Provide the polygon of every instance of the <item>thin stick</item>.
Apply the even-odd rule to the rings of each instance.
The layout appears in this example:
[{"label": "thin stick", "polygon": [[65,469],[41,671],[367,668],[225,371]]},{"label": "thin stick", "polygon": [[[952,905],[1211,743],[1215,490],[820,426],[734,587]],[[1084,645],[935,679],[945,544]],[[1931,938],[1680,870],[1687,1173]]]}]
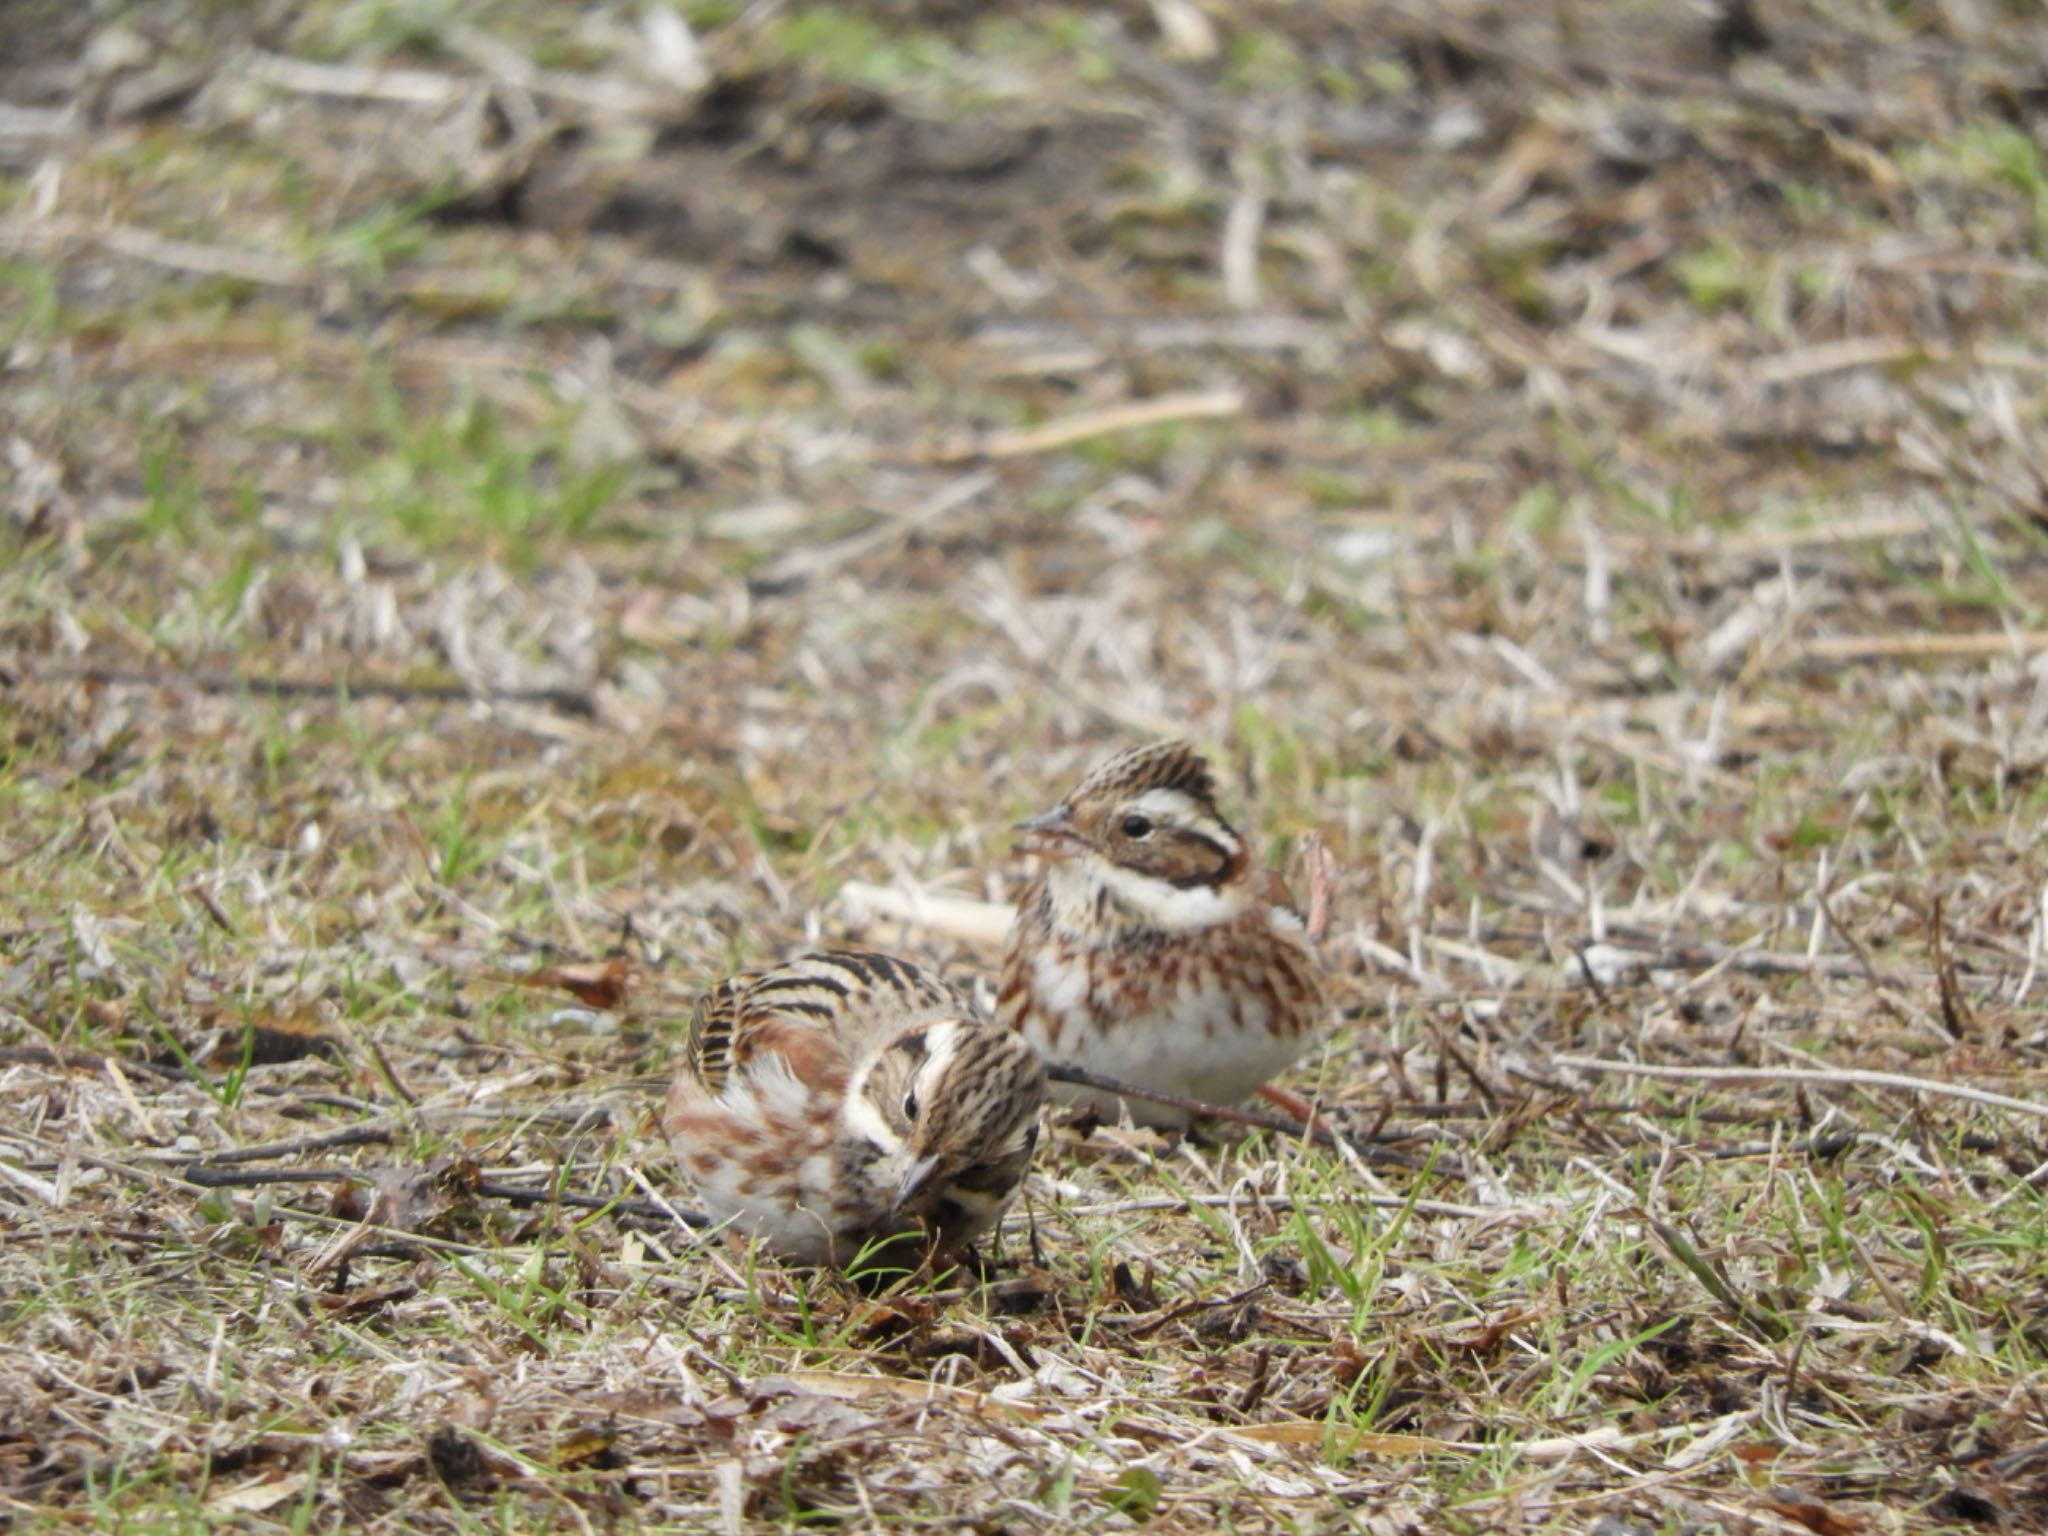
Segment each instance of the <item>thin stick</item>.
[{"label": "thin stick", "polygon": [[1185,420],[1235,416],[1245,410],[1245,394],[1235,387],[1216,390],[1169,394],[1046,422],[1035,427],[975,434],[942,442],[929,452],[930,461],[945,462],[1015,458],[1053,451],[1102,436]]},{"label": "thin stick", "polygon": [[1137,1198],[1088,1204],[1047,1203],[1046,1210],[1053,1216],[1112,1216],[1201,1207],[1207,1209],[1261,1208],[1276,1211],[1305,1210],[1318,1213],[1344,1203],[1370,1206],[1377,1209],[1414,1209],[1417,1213],[1475,1220],[1505,1217],[1529,1220],[1548,1219],[1556,1213],[1543,1207],[1506,1205],[1487,1207],[1434,1200],[1359,1193],[1345,1196],[1344,1201],[1275,1195],[1196,1195]]},{"label": "thin stick", "polygon": [[503,689],[473,688],[461,683],[411,682],[350,675],[337,678],[300,679],[239,674],[187,673],[168,669],[161,671],[95,666],[42,668],[26,675],[34,682],[75,681],[107,686],[184,686],[208,694],[247,693],[261,697],[379,697],[406,700],[535,704],[586,718],[596,714],[590,695],[579,689],[551,687]]},{"label": "thin stick", "polygon": [[[474,1188],[477,1197],[502,1200],[521,1206],[558,1205],[576,1209],[610,1211],[668,1223],[677,1220],[696,1228],[711,1225],[709,1218],[697,1212],[669,1208],[651,1201],[481,1180]],[[363,1181],[367,1176],[360,1170],[345,1168],[222,1167],[221,1161],[236,1154],[225,1154],[223,1159],[193,1161],[185,1165],[180,1175],[186,1182],[206,1189],[256,1187],[273,1184]]]},{"label": "thin stick", "polygon": [[353,1126],[303,1138],[245,1147],[219,1153],[190,1165],[218,1168],[230,1165],[261,1161],[265,1159],[301,1155],[307,1152],[346,1146],[390,1143],[395,1137],[395,1126],[387,1125]]},{"label": "thin stick", "polygon": [[1549,1059],[1558,1066],[1599,1073],[1679,1080],[1713,1080],[1775,1084],[1801,1083],[1822,1086],[1891,1089],[1961,1099],[2048,1120],[2048,1105],[1965,1085],[1890,1073],[1855,1069],[1823,1070],[1790,1068],[1690,1067],[1628,1062],[1559,1054]]},{"label": "thin stick", "polygon": [[89,241],[114,254],[168,269],[274,287],[300,287],[313,278],[314,270],[292,259],[261,252],[209,245],[169,238],[134,226],[93,224],[83,221],[57,218],[29,221],[16,218],[0,222],[0,244],[14,249],[27,244],[42,247]]},{"label": "thin stick", "polygon": [[[0,1046],[0,1064],[19,1064],[51,1067],[67,1070],[102,1071],[111,1057],[104,1053],[72,1048],[38,1044],[17,1046]],[[194,1075],[183,1068],[158,1064],[134,1058],[127,1058],[120,1064],[128,1071],[169,1081],[190,1081]]]},{"label": "thin stick", "polygon": [[345,1168],[313,1168],[293,1169],[274,1167],[222,1167],[195,1159],[184,1166],[179,1176],[186,1182],[205,1189],[260,1187],[268,1184],[341,1182],[365,1177],[359,1171]]},{"label": "thin stick", "polygon": [[1795,661],[1835,662],[1898,659],[1973,659],[2004,656],[2025,657],[2048,649],[2048,632],[2036,631],[1961,633],[1935,633],[1843,635],[1814,637],[1793,648],[1788,654]]}]

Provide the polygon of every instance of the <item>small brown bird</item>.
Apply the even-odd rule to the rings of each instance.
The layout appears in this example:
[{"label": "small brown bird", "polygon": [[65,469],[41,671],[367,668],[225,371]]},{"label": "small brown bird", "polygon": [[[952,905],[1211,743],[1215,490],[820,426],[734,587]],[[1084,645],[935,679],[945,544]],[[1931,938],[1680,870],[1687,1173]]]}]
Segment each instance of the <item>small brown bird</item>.
[{"label": "small brown bird", "polygon": [[720,982],[695,1005],[684,1066],[669,1091],[662,1127],[708,1215],[792,1262],[849,1265],[866,1250],[895,1266],[948,1255],[994,1227],[1023,1178],[1035,1146],[1045,1085],[1042,1063],[1025,1041],[980,1019],[954,989],[905,961],[864,950],[828,950]]},{"label": "small brown bird", "polygon": [[[1219,812],[1210,766],[1189,744],[1169,740],[1128,751],[1096,767],[1054,810],[1020,824],[1020,849],[1048,860],[1047,868],[1021,894],[1000,975],[996,1020],[1028,1041],[1046,1057],[1137,1086],[1228,1105],[1246,1098],[1299,1057],[1317,1033],[1324,1008],[1312,945],[1279,877],[1256,867],[1248,844]],[[1121,1102],[1141,1124],[1178,1128],[1188,1117],[1178,1109],[1062,1086],[1059,1097],[1116,1116]]]}]

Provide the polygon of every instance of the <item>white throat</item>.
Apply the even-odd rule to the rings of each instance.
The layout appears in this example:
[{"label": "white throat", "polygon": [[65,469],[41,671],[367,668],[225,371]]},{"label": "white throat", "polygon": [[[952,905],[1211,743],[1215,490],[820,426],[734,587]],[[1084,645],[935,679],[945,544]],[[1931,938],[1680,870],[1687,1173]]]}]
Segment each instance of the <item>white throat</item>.
[{"label": "white throat", "polygon": [[1164,880],[1149,878],[1092,855],[1055,865],[1048,871],[1048,891],[1052,898],[1054,922],[1063,930],[1076,934],[1100,933],[1108,940],[1137,927],[1175,935],[1196,932],[1236,918],[1246,909],[1247,893],[1240,887],[1176,886]]}]

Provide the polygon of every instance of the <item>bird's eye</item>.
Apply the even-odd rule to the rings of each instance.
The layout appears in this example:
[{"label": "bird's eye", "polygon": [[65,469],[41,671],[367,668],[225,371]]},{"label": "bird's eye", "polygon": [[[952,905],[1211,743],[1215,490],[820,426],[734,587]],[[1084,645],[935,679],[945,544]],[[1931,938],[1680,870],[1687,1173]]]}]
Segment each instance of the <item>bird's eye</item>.
[{"label": "bird's eye", "polygon": [[1133,814],[1125,817],[1121,825],[1121,830],[1124,836],[1134,839],[1142,839],[1149,835],[1153,829],[1153,821],[1142,815]]},{"label": "bird's eye", "polygon": [[905,1121],[914,1123],[917,1119],[919,1111],[919,1100],[914,1090],[906,1094],[902,1105]]}]

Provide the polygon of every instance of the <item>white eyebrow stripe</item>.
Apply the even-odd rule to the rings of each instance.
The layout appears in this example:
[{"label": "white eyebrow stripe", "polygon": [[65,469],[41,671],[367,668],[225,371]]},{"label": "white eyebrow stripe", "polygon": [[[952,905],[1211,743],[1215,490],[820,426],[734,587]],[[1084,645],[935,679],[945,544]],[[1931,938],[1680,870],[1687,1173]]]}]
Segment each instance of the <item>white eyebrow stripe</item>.
[{"label": "white eyebrow stripe", "polygon": [[1191,797],[1181,790],[1166,787],[1148,790],[1132,803],[1132,809],[1178,825],[1192,826],[1208,819],[1201,808]]},{"label": "white eyebrow stripe", "polygon": [[1235,853],[1241,846],[1241,840],[1218,818],[1185,792],[1169,787],[1151,789],[1130,804],[1133,811],[1150,816],[1156,821],[1196,834],[1214,844],[1226,854]]},{"label": "white eyebrow stripe", "polygon": [[938,1082],[944,1077],[958,1049],[960,1037],[960,1024],[950,1020],[942,1020],[928,1027],[925,1035],[927,1054],[916,1075],[918,1081]]},{"label": "white eyebrow stripe", "polygon": [[885,1154],[892,1154],[902,1149],[904,1140],[890,1125],[869,1096],[864,1092],[850,1095],[844,1106],[843,1115],[844,1123],[850,1131],[871,1141]]}]

